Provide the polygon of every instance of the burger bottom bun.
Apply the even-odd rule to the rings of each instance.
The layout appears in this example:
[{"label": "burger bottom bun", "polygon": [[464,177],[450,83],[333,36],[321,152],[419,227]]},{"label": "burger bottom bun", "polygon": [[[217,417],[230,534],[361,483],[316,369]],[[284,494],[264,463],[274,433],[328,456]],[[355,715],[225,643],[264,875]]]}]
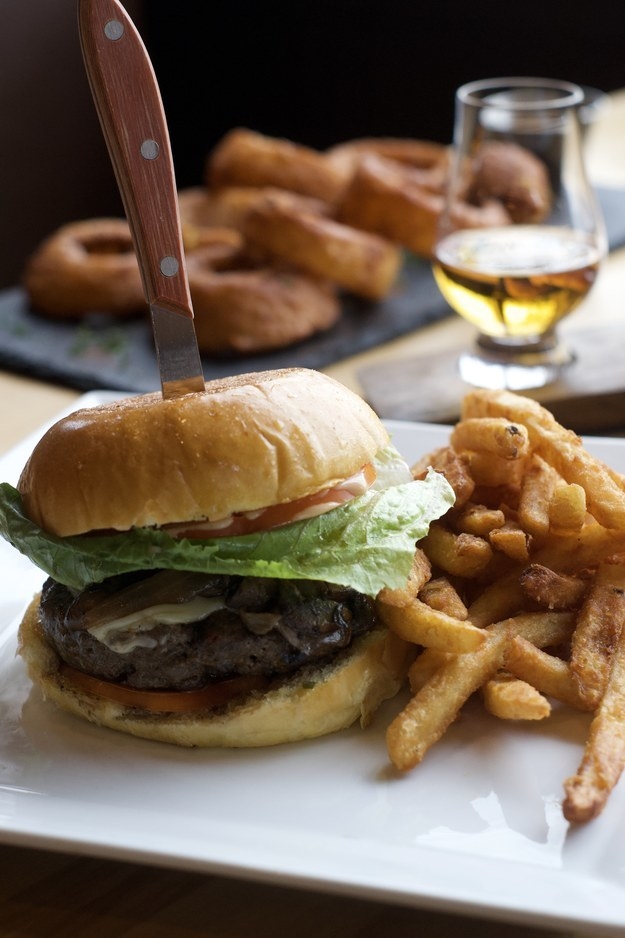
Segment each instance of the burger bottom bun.
[{"label": "burger bottom bun", "polygon": [[85,692],[73,686],[59,671],[60,659],[46,639],[38,615],[39,597],[35,597],[26,612],[19,629],[19,653],[25,661],[30,679],[40,688],[45,698],[64,710],[96,724],[139,737],[189,747],[243,748],[268,746],[318,737],[344,729],[359,720],[363,727],[369,723],[374,712],[383,701],[396,695],[403,682],[415,649],[384,628],[378,628],[354,641],[352,646],[323,668],[307,668],[267,692],[251,694],[217,710],[172,714],[141,711]]}]

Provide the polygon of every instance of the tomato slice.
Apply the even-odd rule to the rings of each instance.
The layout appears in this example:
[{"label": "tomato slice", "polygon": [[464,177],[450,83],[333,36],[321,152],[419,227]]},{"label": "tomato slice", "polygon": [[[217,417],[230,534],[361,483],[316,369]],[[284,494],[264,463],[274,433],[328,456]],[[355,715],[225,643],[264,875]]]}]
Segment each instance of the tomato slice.
[{"label": "tomato slice", "polygon": [[214,538],[228,536],[238,536],[267,530],[321,514],[350,500],[365,492],[375,482],[376,470],[372,464],[366,464],[358,473],[334,486],[289,502],[271,506],[246,513],[236,514],[217,522],[204,521],[163,526],[165,530],[174,537],[195,538]]},{"label": "tomato slice", "polygon": [[146,690],[134,688],[101,679],[75,669],[63,663],[60,669],[64,682],[77,690],[89,693],[95,696],[111,700],[124,706],[139,708],[152,712],[165,712],[176,713],[210,709],[227,703],[236,697],[257,690],[263,690],[268,684],[267,679],[261,676],[240,676],[190,691]]}]

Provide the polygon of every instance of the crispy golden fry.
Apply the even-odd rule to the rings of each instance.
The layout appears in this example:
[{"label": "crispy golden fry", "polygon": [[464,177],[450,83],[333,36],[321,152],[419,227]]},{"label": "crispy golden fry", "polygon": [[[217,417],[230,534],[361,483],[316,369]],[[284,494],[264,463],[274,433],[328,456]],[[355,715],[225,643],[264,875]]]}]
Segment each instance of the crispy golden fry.
[{"label": "crispy golden fry", "polygon": [[483,628],[503,619],[508,618],[524,609],[525,603],[525,597],[519,583],[519,577],[520,569],[514,569],[506,576],[497,579],[484,587],[474,600],[470,603],[468,609],[469,619],[475,626]]},{"label": "crispy golden fry", "polygon": [[480,650],[461,656],[456,656],[439,667],[390,725],[386,734],[387,748],[392,762],[397,769],[406,770],[419,764],[431,746],[438,741],[455,719],[466,701],[499,667],[507,634],[503,631],[489,636]]},{"label": "crispy golden fry", "polygon": [[506,522],[506,524],[490,533],[489,538],[490,544],[497,550],[502,552],[515,561],[519,563],[529,562],[530,553],[529,551],[531,538],[519,525],[513,522]]},{"label": "crispy golden fry", "polygon": [[435,523],[430,526],[428,534],[420,543],[422,548],[435,566],[454,576],[465,577],[474,577],[483,572],[492,560],[493,552],[489,543],[485,539],[466,534],[456,534],[447,528],[441,523]]},{"label": "crispy golden fry", "polygon": [[529,436],[526,428],[521,424],[516,424],[504,418],[469,418],[458,422],[451,432],[450,441],[453,448],[460,451],[465,450],[488,453],[504,460],[516,460],[526,455],[529,451]]},{"label": "crispy golden fry", "polygon": [[416,479],[424,477],[430,467],[444,475],[454,491],[456,498],[456,508],[460,507],[470,499],[475,487],[475,482],[468,470],[468,461],[466,457],[455,452],[451,447],[447,446],[434,451],[416,463],[411,468],[412,475]]},{"label": "crispy golden fry", "polygon": [[511,673],[530,684],[543,694],[574,708],[582,710],[590,710],[589,706],[580,696],[572,676],[567,662],[547,653],[520,636],[516,636],[507,645],[504,658],[504,665]]},{"label": "crispy golden fry", "polygon": [[[443,472],[443,466],[446,460],[453,462],[461,462],[460,457],[447,445],[432,450],[422,455],[410,468],[413,478],[424,478],[429,468],[433,468],[437,471]],[[471,482],[470,477],[467,476],[470,485]],[[464,471],[466,475],[466,467]]]},{"label": "crispy golden fry", "polygon": [[548,540],[533,553],[532,559],[559,572],[572,573],[606,562],[625,551],[625,532],[608,529],[594,521],[586,523],[578,534]]},{"label": "crispy golden fry", "polygon": [[441,576],[430,580],[420,589],[419,599],[435,610],[446,613],[455,618],[463,621],[468,618],[467,607],[456,589],[446,577]]},{"label": "crispy golden fry", "polygon": [[453,659],[454,655],[451,653],[431,648],[425,648],[414,660],[411,664],[408,671],[408,680],[411,691],[415,693],[422,688],[425,683],[430,680],[434,673],[446,662]]},{"label": "crispy golden fry", "polygon": [[570,667],[581,697],[594,709],[599,705],[607,685],[613,650],[625,622],[625,566],[605,564],[599,567],[579,614],[571,645]]},{"label": "crispy golden fry", "polygon": [[602,462],[594,457],[585,449],[581,440],[575,433],[562,427],[548,411],[535,401],[506,391],[489,391],[475,390],[466,395],[462,409],[462,419],[498,416],[524,424],[527,428],[532,449],[544,458],[567,482],[579,484],[586,492],[589,510],[595,519],[606,527],[625,531],[625,491]]},{"label": "crispy golden fry", "polygon": [[451,431],[450,442],[412,468],[416,478],[430,465],[444,473],[458,494],[456,503],[419,544],[428,565],[404,591],[393,591],[379,606],[381,616],[396,633],[422,647],[408,672],[413,697],[387,730],[387,746],[392,763],[402,771],[418,764],[455,719],[468,697],[479,690],[489,712],[508,720],[546,719],[554,700],[578,710],[596,711],[578,773],[566,782],[565,815],[571,821],[587,820],[599,813],[625,765],[625,478],[588,454],[577,435],[565,429],[539,403],[508,392],[474,390],[466,396],[459,424]]},{"label": "crispy golden fry", "polygon": [[551,713],[551,706],[544,696],[533,686],[524,680],[502,671],[486,682],[482,689],[482,695],[485,707],[492,715],[505,720],[541,720],[547,718]]},{"label": "crispy golden fry", "polygon": [[473,501],[488,507],[502,510],[505,513],[512,511],[517,512],[518,508],[520,493],[520,483],[516,484],[494,485],[476,485],[473,494]]},{"label": "crispy golden fry", "polygon": [[558,573],[541,564],[532,563],[520,574],[519,581],[522,591],[528,599],[544,608],[565,610],[577,608],[583,600],[590,584],[589,576],[585,573],[575,576]]},{"label": "crispy golden fry", "polygon": [[558,474],[540,457],[534,454],[524,474],[521,484],[518,511],[519,521],[523,528],[533,536],[539,538],[545,537],[550,531],[550,520],[549,509],[553,492],[559,479]]},{"label": "crispy golden fry", "polygon": [[549,513],[550,531],[555,534],[568,535],[577,533],[583,528],[586,518],[587,510],[585,490],[579,484],[560,481],[555,486],[549,505]]},{"label": "crispy golden fry", "polygon": [[476,691],[502,666],[506,642],[513,635],[520,634],[536,644],[546,645],[561,641],[569,634],[574,617],[569,613],[526,613],[498,623],[485,630],[487,637],[479,649],[469,653],[455,656],[441,665],[389,726],[386,737],[389,756],[397,769],[406,770],[418,764],[432,745],[440,738],[455,719],[466,700]]},{"label": "crispy golden fry", "polygon": [[492,531],[503,526],[506,521],[506,516],[503,510],[472,503],[468,503],[454,519],[454,528],[459,533],[466,533],[487,539]]},{"label": "crispy golden fry", "polygon": [[[434,608],[417,598],[420,592],[427,584],[431,576],[431,567],[429,559],[421,549],[417,549],[411,572],[405,587],[398,589],[385,589],[380,592],[376,600],[376,608],[383,622],[396,634],[405,640],[416,644],[460,653],[478,647],[484,637],[482,632],[466,621],[466,608],[456,593],[456,601],[460,603],[463,620],[445,611]],[[448,594],[453,588],[448,583]]]},{"label": "crispy golden fry", "polygon": [[486,487],[491,488],[500,487],[518,487],[521,482],[524,460],[509,460],[490,453],[480,452],[467,453],[469,469],[477,487]]},{"label": "crispy golden fry", "polygon": [[563,811],[565,818],[572,823],[584,822],[597,816],[603,809],[625,766],[625,629],[622,629],[612,658],[611,669],[604,695],[593,719],[581,762],[576,774],[565,781]]},{"label": "crispy golden fry", "polygon": [[470,622],[457,619],[443,612],[436,610],[417,599],[405,607],[386,605],[382,602],[378,602],[378,611],[385,625],[393,632],[406,641],[432,648],[457,653],[463,653],[480,647],[486,637],[483,630],[474,627]]}]

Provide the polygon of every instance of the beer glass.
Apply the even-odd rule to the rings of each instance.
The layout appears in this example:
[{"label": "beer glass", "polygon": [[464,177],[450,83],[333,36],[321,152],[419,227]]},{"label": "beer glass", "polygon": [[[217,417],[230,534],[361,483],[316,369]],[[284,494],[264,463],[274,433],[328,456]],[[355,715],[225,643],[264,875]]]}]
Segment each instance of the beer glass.
[{"label": "beer glass", "polygon": [[580,87],[567,82],[533,78],[513,78],[475,81],[457,90],[452,164],[444,208],[438,225],[433,270],[438,287],[452,308],[479,330],[474,347],[460,356],[459,373],[468,384],[521,391],[553,382],[573,356],[557,337],[556,324],[579,305],[593,285],[606,250],[606,237],[601,213],[585,172],[579,117],[584,95]]}]

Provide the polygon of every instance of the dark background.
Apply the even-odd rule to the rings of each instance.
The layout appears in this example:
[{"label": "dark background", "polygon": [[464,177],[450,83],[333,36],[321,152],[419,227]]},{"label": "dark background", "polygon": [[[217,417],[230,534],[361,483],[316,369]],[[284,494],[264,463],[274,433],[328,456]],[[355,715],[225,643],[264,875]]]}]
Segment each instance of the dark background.
[{"label": "dark background", "polygon": [[[516,74],[567,79],[611,91],[625,86],[625,3],[621,0],[594,0],[581,6],[560,0],[519,0],[515,2],[448,0],[303,0],[194,0],[127,0],[127,7],[144,37],[160,84],[171,135],[179,187],[201,183],[207,152],[229,128],[239,125],[320,148],[361,135],[409,136],[448,142],[452,135],[454,89],[467,80]],[[45,236],[67,221],[123,211],[84,73],[77,32],[75,0],[8,0],[0,33],[0,109],[4,127],[0,142],[0,236],[0,288],[17,283],[26,257]]]},{"label": "dark background", "polygon": [[160,81],[171,132],[179,182],[187,186],[201,178],[205,153],[230,126],[241,125],[322,148],[351,137],[365,135],[395,135],[449,141],[452,133],[454,89],[468,80],[516,74],[566,79],[610,91],[625,86],[625,4],[620,0],[574,3],[557,0],[403,0],[307,0],[267,0],[258,3],[218,0],[201,4],[179,0],[173,5],[163,0],[149,0],[144,8],[144,34]]}]

